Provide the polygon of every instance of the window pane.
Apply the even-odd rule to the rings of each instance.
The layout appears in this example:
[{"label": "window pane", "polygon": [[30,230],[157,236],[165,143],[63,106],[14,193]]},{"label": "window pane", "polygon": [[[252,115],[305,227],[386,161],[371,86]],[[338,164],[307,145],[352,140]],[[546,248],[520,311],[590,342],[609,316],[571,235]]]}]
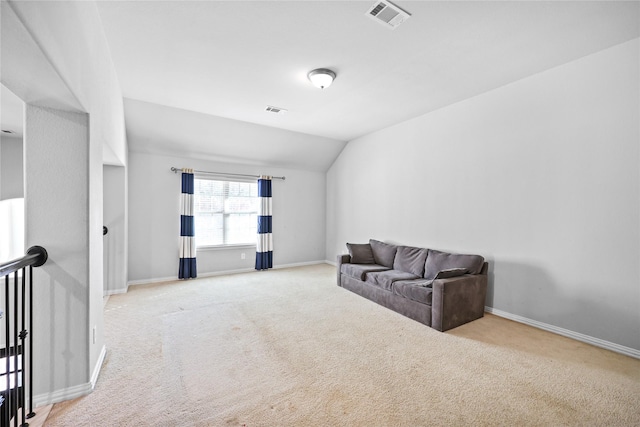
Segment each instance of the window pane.
[{"label": "window pane", "polygon": [[202,213],[195,216],[195,234],[196,246],[207,246],[220,245],[224,244],[224,221],[223,214],[206,213]]},{"label": "window pane", "polygon": [[229,192],[227,200],[226,198],[225,212],[230,213],[251,213],[257,211],[257,204],[256,196],[252,196],[251,192],[252,186],[257,188],[257,184],[253,183],[237,182],[229,182]]},{"label": "window pane", "polygon": [[257,182],[237,182],[202,179],[195,179],[194,187],[195,221],[196,246],[210,246],[230,244],[252,244],[256,243],[258,202],[257,193]]},{"label": "window pane", "polygon": [[224,182],[219,181],[203,180],[196,179],[194,182],[194,198],[195,212],[219,212],[223,212],[225,195],[224,186]]},{"label": "window pane", "polygon": [[227,216],[226,226],[227,244],[256,243],[257,225],[257,214],[231,214]]}]

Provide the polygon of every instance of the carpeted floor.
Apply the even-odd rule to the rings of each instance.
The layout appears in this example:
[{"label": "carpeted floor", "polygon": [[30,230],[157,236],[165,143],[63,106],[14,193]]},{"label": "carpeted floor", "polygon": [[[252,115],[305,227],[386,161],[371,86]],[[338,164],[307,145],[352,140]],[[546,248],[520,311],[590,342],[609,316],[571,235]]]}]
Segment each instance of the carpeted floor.
[{"label": "carpeted floor", "polygon": [[368,301],[335,285],[335,268],[328,265],[313,266],[132,287],[127,294],[112,296],[105,307],[107,357],[93,394],[54,406],[45,426],[478,426],[486,425],[525,426],[640,426],[640,361],[490,315],[446,333],[440,333]]}]

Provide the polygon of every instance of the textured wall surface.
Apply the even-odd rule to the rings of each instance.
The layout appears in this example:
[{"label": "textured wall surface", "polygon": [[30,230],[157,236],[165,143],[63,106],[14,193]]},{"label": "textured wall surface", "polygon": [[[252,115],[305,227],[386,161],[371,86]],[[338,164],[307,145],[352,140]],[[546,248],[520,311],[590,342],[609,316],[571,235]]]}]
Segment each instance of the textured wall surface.
[{"label": "textured wall surface", "polygon": [[25,205],[26,227],[26,247],[40,245],[47,249],[49,259],[45,265],[34,270],[35,284],[33,335],[37,337],[34,341],[34,395],[87,383],[89,379],[89,297],[90,293],[88,256],[89,248],[89,171],[87,167],[89,148],[88,115],[27,105],[25,134],[26,178]]}]

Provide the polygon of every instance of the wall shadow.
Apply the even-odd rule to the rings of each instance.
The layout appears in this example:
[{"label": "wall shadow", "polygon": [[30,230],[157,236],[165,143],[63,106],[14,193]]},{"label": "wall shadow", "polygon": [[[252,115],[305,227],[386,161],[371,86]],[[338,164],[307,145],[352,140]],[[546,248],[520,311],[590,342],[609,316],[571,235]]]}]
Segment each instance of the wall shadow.
[{"label": "wall shadow", "polygon": [[[80,385],[89,382],[87,362],[84,352],[88,351],[89,341],[88,323],[87,321],[89,309],[88,284],[83,284],[50,258],[44,266],[34,269],[34,325],[32,325],[34,341],[34,394],[39,394],[46,389],[49,393]],[[48,372],[48,387],[38,386],[39,380],[36,372]],[[48,341],[42,338],[43,331],[48,331]]]}]

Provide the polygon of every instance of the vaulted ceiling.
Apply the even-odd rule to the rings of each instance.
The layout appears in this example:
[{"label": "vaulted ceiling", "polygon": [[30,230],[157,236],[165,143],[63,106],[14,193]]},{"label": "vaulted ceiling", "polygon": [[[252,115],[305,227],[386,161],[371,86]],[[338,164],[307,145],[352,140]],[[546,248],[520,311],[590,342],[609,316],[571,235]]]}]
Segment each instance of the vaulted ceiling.
[{"label": "vaulted ceiling", "polygon": [[1,125],[0,125],[3,136],[9,136],[19,138],[23,138],[23,104],[21,100],[3,85],[0,85],[0,107]]},{"label": "vaulted ceiling", "polygon": [[[346,142],[373,131],[413,118],[640,36],[639,1],[395,1],[413,16],[393,31],[365,15],[375,1],[148,1],[98,1],[97,5],[125,101],[125,120],[132,150],[184,153],[251,163],[263,154],[267,144],[284,165],[327,170]],[[338,75],[333,85],[323,91],[312,86],[305,76],[310,70],[321,67],[333,69]],[[264,112],[267,105],[288,109],[285,115]]]}]

